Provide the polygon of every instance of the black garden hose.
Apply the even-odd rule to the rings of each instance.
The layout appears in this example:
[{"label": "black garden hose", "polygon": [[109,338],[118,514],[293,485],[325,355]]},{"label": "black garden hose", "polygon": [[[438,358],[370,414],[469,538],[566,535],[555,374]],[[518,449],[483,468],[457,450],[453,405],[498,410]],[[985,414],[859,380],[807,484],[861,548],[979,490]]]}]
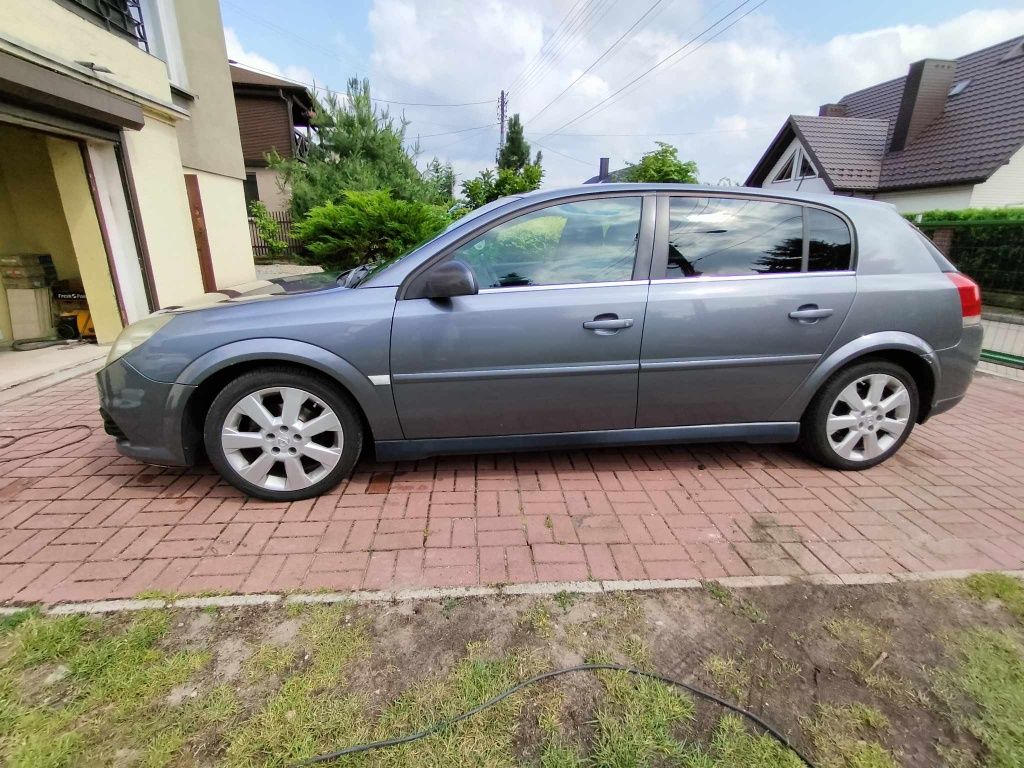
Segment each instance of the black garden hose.
[{"label": "black garden hose", "polygon": [[36,458],[50,453],[57,450],[64,449],[84,441],[92,435],[94,427],[84,424],[73,424],[64,426],[38,430],[25,434],[20,435],[7,433],[0,433],[0,440],[4,441],[0,446],[0,450],[4,450],[21,440],[64,430],[83,429],[87,431],[83,435],[72,440],[27,454],[10,457],[1,457],[5,461],[10,461]]},{"label": "black garden hose", "polygon": [[636,676],[648,678],[681,688],[699,697],[715,703],[753,722],[793,753],[809,768],[815,768],[814,764],[796,748],[783,734],[756,715],[695,686],[660,674],[618,664],[582,664],[541,673],[517,684],[492,698],[448,720],[437,723],[421,731],[384,740],[346,747],[336,751],[315,756],[296,764],[297,768],[329,762],[345,756],[408,743],[422,739],[452,726],[494,706],[515,693],[531,685],[570,673],[608,670],[624,672]]}]

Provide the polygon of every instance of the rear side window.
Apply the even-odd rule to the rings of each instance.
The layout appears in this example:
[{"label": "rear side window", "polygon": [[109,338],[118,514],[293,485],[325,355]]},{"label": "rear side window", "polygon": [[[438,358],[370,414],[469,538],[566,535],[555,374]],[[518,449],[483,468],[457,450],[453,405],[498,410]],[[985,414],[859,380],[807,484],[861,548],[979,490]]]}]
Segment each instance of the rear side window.
[{"label": "rear side window", "polygon": [[852,249],[852,241],[849,228],[843,220],[834,214],[819,209],[807,208],[808,240],[808,271],[836,271],[847,270],[851,267]]},{"label": "rear side window", "polygon": [[694,197],[673,197],[670,201],[669,248],[666,277],[673,278],[707,275],[724,276],[800,272],[802,267],[803,230],[802,207],[798,205],[730,198]]}]

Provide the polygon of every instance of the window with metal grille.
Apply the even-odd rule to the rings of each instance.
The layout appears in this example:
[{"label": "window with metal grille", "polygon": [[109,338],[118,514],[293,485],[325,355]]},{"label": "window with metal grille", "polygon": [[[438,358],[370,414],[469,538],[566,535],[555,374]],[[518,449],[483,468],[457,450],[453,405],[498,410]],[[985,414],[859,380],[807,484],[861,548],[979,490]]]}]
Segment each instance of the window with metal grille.
[{"label": "window with metal grille", "polygon": [[71,4],[87,12],[89,17],[97,21],[111,31],[124,34],[137,41],[142,47],[148,51],[148,45],[140,5],[140,0],[65,0]]}]

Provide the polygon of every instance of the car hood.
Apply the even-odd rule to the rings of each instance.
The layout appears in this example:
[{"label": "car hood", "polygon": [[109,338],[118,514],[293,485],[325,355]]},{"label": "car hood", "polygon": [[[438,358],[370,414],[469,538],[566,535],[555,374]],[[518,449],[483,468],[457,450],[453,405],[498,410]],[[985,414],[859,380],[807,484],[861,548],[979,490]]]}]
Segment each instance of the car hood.
[{"label": "car hood", "polygon": [[188,312],[213,307],[265,299],[276,296],[301,294],[340,288],[337,279],[340,272],[332,271],[290,276],[249,282],[226,289],[204,294],[180,304],[162,308],[160,312],[175,313]]}]

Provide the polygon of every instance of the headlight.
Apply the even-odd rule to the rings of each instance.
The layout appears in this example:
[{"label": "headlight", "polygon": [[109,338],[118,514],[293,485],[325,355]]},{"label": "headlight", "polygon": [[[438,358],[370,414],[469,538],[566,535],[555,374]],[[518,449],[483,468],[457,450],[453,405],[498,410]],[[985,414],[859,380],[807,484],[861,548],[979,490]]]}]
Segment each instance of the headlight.
[{"label": "headlight", "polygon": [[127,326],[119,335],[110,350],[106,362],[109,365],[145,342],[174,317],[170,314],[153,314]]}]

